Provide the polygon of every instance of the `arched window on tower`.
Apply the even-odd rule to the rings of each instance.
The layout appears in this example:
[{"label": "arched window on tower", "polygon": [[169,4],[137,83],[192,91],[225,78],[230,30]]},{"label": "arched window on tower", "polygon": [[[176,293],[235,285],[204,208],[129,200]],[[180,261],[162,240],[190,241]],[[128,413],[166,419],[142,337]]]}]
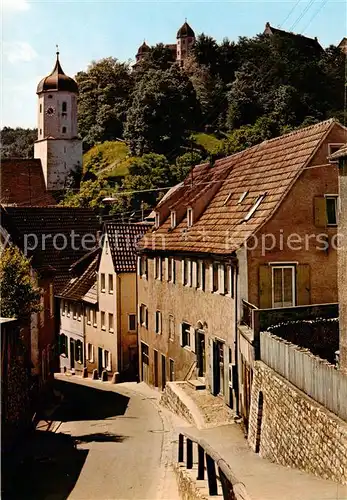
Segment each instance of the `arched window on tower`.
[{"label": "arched window on tower", "polygon": [[62,104],[62,112],[65,113],[67,112],[67,102],[64,101]]},{"label": "arched window on tower", "polygon": [[51,99],[54,97],[52,95],[48,95],[48,98]]},{"label": "arched window on tower", "polygon": [[66,133],[66,129],[67,131],[66,127],[62,127],[62,133]]},{"label": "arched window on tower", "polygon": [[42,113],[42,104],[40,104],[40,113]]}]

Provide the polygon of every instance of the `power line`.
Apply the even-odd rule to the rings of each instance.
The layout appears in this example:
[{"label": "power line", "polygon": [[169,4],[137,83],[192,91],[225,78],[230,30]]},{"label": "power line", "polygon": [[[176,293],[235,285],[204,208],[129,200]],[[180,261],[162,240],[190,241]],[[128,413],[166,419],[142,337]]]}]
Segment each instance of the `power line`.
[{"label": "power line", "polygon": [[279,26],[280,29],[289,18],[299,4],[301,0],[297,0],[297,1],[288,14],[284,20]]},{"label": "power line", "polygon": [[302,12],[297,19],[292,25],[289,29],[290,29],[291,32],[293,29],[304,16],[312,6],[313,5],[315,0],[310,0],[310,1],[306,7]]},{"label": "power line", "polygon": [[327,4],[328,0],[323,0],[320,5],[319,7],[310,19],[309,21],[303,29],[302,28],[301,34],[305,32],[305,31],[312,22],[315,17],[316,17],[326,4]]}]

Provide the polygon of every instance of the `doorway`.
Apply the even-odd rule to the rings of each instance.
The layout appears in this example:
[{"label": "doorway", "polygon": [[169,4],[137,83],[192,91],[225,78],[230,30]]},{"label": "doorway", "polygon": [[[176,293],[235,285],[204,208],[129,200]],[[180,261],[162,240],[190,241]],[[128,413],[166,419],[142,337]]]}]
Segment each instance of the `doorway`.
[{"label": "doorway", "polygon": [[159,377],[158,372],[159,374],[158,359],[158,351],[154,350],[154,386],[157,387],[158,387],[159,383],[158,381]]},{"label": "doorway", "polygon": [[169,362],[169,376],[170,382],[174,381],[174,360],[170,359]]},{"label": "doorway", "polygon": [[201,377],[205,377],[206,371],[206,364],[205,343],[205,334],[202,330],[197,330],[197,344],[196,348],[197,354],[197,360],[198,376]]},{"label": "doorway", "polygon": [[148,378],[149,366],[149,349],[148,345],[142,342],[141,343],[141,380],[148,384],[149,382]]},{"label": "doorway", "polygon": [[165,388],[166,382],[166,359],[165,355],[162,354],[161,357],[161,372],[162,378],[161,382],[162,390],[166,389]]},{"label": "doorway", "polygon": [[213,341],[213,395],[224,395],[224,342],[218,341]]},{"label": "doorway", "polygon": [[103,349],[100,347],[98,347],[98,372],[99,376],[101,376],[103,369]]},{"label": "doorway", "polygon": [[75,341],[72,339],[70,339],[70,369],[74,369],[75,367]]}]

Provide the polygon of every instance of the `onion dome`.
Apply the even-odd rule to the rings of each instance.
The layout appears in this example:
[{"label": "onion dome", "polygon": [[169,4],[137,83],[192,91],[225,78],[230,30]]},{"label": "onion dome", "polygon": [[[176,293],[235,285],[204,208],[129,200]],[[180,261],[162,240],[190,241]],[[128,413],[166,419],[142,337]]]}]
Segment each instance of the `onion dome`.
[{"label": "onion dome", "polygon": [[190,37],[195,37],[195,34],[193,30],[186,21],[185,22],[179,30],[178,29],[177,35],[177,39],[181,38]]},{"label": "onion dome", "polygon": [[66,75],[63,70],[60,64],[59,57],[59,52],[57,52],[57,57],[55,65],[53,71],[47,76],[42,79],[39,83],[37,87],[37,94],[44,92],[59,91],[66,91],[76,93],[78,93],[78,86],[76,81],[72,78]]},{"label": "onion dome", "polygon": [[145,53],[149,52],[150,48],[146,43],[145,40],[141,46],[140,46],[138,50],[137,55],[143,55]]}]

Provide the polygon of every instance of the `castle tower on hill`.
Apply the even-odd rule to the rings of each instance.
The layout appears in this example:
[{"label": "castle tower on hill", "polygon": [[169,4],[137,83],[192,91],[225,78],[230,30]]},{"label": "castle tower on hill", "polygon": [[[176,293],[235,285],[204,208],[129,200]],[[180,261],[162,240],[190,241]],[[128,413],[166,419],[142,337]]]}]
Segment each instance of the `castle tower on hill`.
[{"label": "castle tower on hill", "polygon": [[[193,30],[187,22],[186,20],[177,33],[177,42],[174,44],[166,44],[165,46],[171,50],[173,55],[174,60],[182,64],[186,58],[187,58],[196,38]],[[145,40],[141,46],[140,46],[136,55],[136,64],[143,59],[150,49]]]},{"label": "castle tower on hill", "polygon": [[82,142],[77,136],[77,104],[78,86],[75,80],[65,74],[59,60],[59,53],[58,51],[56,61],[53,71],[39,82],[37,89],[38,101],[38,137],[34,147],[34,157],[41,160],[42,167],[47,190],[52,191],[65,189],[67,179],[70,173],[82,165]]}]

